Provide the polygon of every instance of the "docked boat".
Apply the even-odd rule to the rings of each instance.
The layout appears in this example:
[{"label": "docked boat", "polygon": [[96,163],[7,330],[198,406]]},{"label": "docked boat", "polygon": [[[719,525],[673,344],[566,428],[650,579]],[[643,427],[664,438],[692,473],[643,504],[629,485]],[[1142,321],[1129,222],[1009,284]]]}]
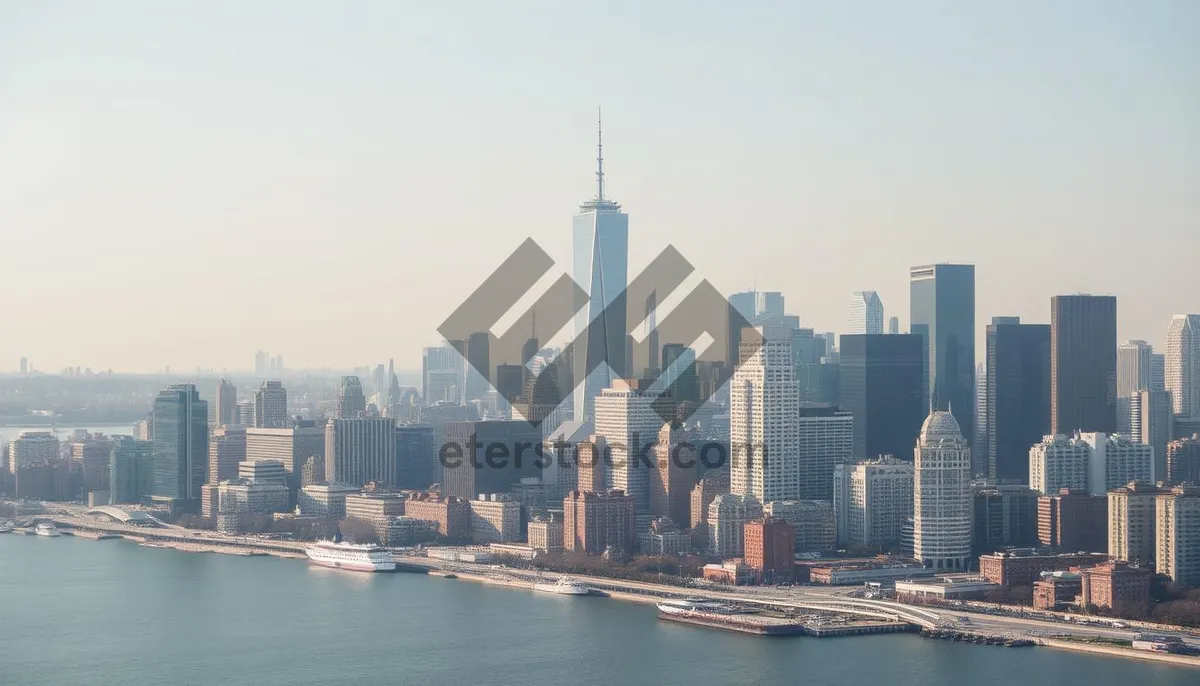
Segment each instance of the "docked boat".
[{"label": "docked boat", "polygon": [[536,583],[533,590],[563,595],[587,595],[591,592],[590,588],[585,585],[581,582],[565,577],[559,577],[555,583]]},{"label": "docked boat", "polygon": [[39,536],[50,537],[57,537],[61,535],[59,531],[52,522],[39,522],[35,528],[35,534]]},{"label": "docked boat", "polygon": [[9,521],[4,521],[6,522],[0,523],[0,534],[11,533],[15,529],[13,522]]},{"label": "docked boat", "polygon": [[379,546],[371,544],[357,544],[335,541],[320,541],[305,548],[306,555],[313,563],[323,566],[354,571],[377,572],[395,572],[396,564],[391,553]]}]

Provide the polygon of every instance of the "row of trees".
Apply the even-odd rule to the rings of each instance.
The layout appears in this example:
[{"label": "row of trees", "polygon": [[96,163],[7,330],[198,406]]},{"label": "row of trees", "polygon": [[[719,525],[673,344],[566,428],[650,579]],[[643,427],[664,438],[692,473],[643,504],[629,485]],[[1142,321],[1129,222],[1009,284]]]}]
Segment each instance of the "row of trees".
[{"label": "row of trees", "polygon": [[506,566],[523,569],[550,571],[556,573],[594,576],[653,583],[662,583],[686,587],[693,586],[696,577],[700,576],[705,560],[699,556],[676,557],[639,555],[625,560],[613,559],[573,552],[541,554],[531,560],[506,555],[497,556],[497,560]]}]

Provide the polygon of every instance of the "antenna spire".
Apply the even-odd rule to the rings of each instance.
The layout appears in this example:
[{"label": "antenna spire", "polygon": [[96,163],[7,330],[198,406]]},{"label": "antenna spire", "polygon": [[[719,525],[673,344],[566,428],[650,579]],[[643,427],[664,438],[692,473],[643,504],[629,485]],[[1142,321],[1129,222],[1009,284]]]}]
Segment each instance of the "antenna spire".
[{"label": "antenna spire", "polygon": [[597,200],[604,200],[604,178],[603,167],[602,144],[602,126],[601,109],[598,107],[598,117],[597,168],[597,179],[598,189]]}]

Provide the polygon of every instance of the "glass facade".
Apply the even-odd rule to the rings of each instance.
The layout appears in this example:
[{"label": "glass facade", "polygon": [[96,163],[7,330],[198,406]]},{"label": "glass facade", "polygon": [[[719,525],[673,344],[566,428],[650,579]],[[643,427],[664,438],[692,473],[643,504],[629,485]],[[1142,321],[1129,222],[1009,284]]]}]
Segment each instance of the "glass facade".
[{"label": "glass facade", "polygon": [[911,333],[922,337],[924,354],[924,376],[927,384],[924,397],[926,409],[950,411],[958,422],[964,437],[970,440],[975,436],[975,413],[976,405],[975,382],[975,265],[937,264],[915,267],[910,270],[910,311]]},{"label": "glass facade", "polygon": [[574,406],[577,421],[587,421],[593,416],[594,400],[601,390],[609,387],[613,379],[629,374],[624,365],[627,327],[624,290],[627,286],[628,232],[628,215],[620,211],[620,206],[610,201],[594,200],[581,206],[581,213],[575,216],[573,226],[573,278],[589,297],[586,303],[577,303],[575,326],[575,340],[584,354],[575,353],[576,379],[584,378],[584,382],[577,387]]},{"label": "glass facade", "polygon": [[193,384],[179,384],[160,391],[153,404],[153,459],[151,496],[199,502],[201,486],[206,482],[208,458],[207,401],[201,400]]}]

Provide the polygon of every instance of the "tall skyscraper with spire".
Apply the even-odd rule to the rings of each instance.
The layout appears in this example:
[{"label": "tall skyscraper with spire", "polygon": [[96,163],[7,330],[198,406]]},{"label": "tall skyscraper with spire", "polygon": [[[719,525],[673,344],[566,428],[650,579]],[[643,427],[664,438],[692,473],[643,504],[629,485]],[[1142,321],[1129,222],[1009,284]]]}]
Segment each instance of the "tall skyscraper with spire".
[{"label": "tall skyscraper with spire", "polygon": [[627,309],[624,301],[627,284],[628,240],[628,215],[622,211],[619,203],[605,197],[602,146],[602,127],[598,116],[597,169],[596,173],[597,189],[596,197],[581,204],[573,223],[573,278],[588,295],[588,301],[576,303],[575,340],[579,347],[574,356],[576,386],[574,408],[577,421],[588,421],[594,416],[594,399],[604,389],[609,387],[614,379],[629,373],[625,364],[626,317]]}]

